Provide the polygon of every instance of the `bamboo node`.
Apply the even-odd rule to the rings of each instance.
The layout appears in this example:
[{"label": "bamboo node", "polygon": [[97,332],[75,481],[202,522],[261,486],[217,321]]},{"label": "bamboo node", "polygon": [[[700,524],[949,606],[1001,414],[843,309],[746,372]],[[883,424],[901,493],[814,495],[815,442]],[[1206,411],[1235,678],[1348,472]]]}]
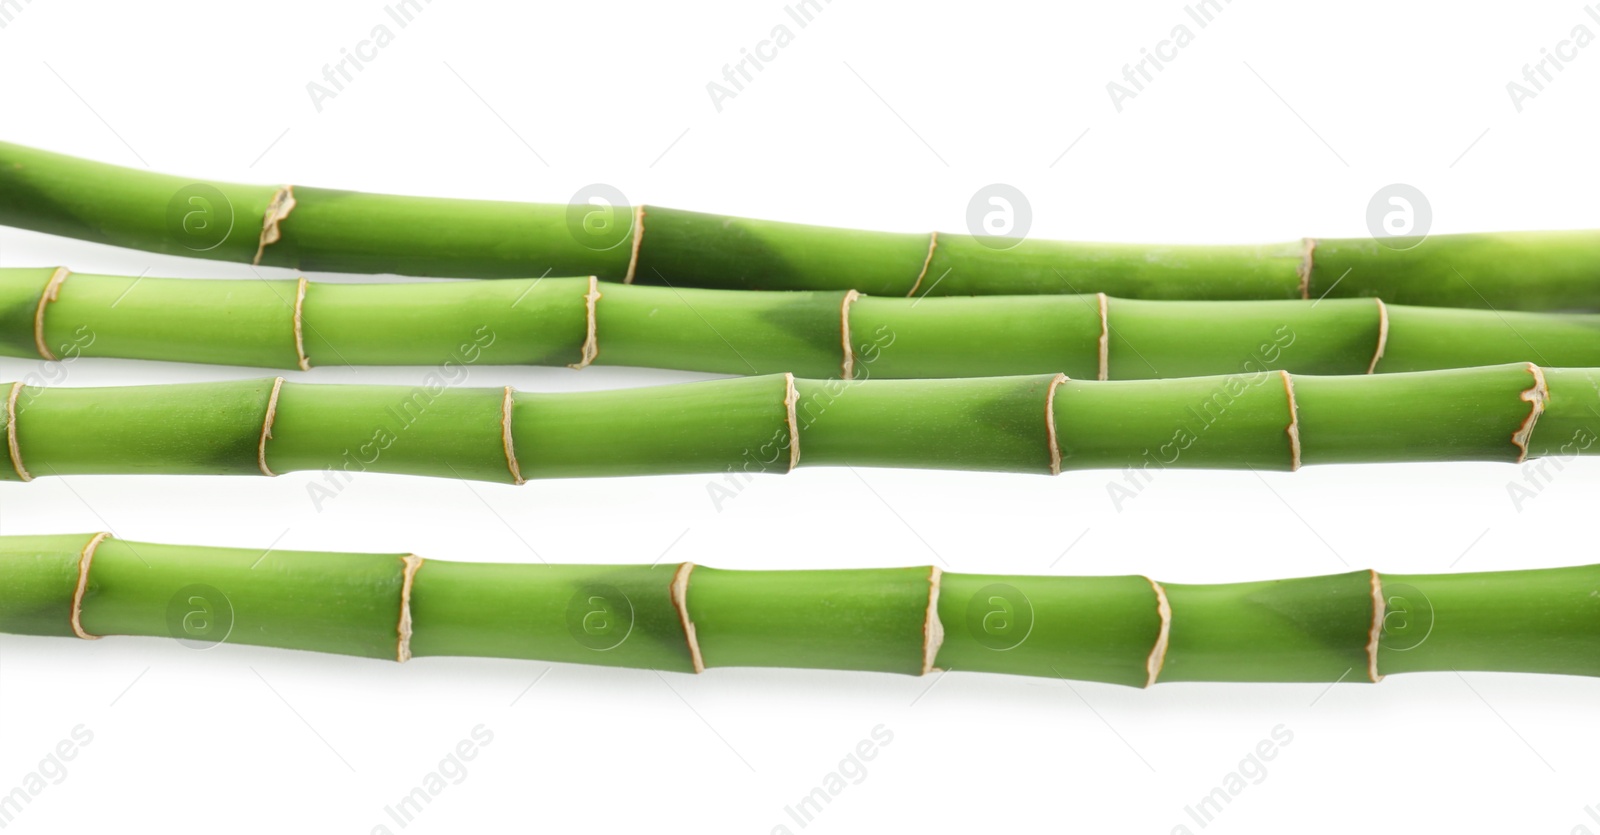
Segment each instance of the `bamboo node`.
[{"label": "bamboo node", "polygon": [[292,316],[293,334],[299,370],[308,371],[311,367],[310,361],[304,347],[303,328],[303,314],[304,304],[308,289],[308,282],[305,276],[299,276]]},{"label": "bamboo node", "polygon": [[1374,373],[1379,361],[1384,355],[1389,328],[1389,320],[1387,307],[1381,298],[1374,297],[1379,315],[1377,345],[1372,359],[1367,370],[1368,375]]},{"label": "bamboo node", "polygon": [[1167,649],[1169,644],[1172,615],[1171,607],[1163,586],[1153,579],[1146,577],[1156,594],[1157,610],[1160,621],[1157,637],[1146,661],[1147,677],[1146,688],[1156,684],[1164,665]]},{"label": "bamboo node", "polygon": [[597,328],[597,303],[603,295],[598,288],[598,278],[591,275],[585,296],[586,316],[586,337],[581,349],[580,362],[573,364],[568,364],[570,368],[580,370],[590,365],[598,356]]},{"label": "bamboo node", "polygon": [[1291,375],[1285,370],[1280,370],[1287,398],[1287,403],[1289,414],[1289,423],[1286,430],[1290,448],[1290,471],[1297,471],[1301,466],[1301,443],[1298,422],[1298,409]]},{"label": "bamboo node", "polygon": [[797,468],[800,458],[800,447],[799,424],[797,414],[797,407],[799,395],[793,373],[785,373],[786,391],[784,401],[786,412],[786,420],[789,433],[789,471],[791,472]]},{"label": "bamboo node", "polygon": [[81,621],[82,606],[87,591],[89,574],[93,555],[99,544],[111,535],[104,531],[93,536],[80,553],[78,571],[78,578],[73,597],[70,620],[72,630],[77,637],[88,640],[95,640],[102,636],[90,634],[83,629]]},{"label": "bamboo node", "polygon": [[410,606],[415,575],[423,562],[422,558],[414,554],[402,557],[403,567],[398,624],[397,661],[403,663],[413,658],[410,643],[413,633],[413,624]]},{"label": "bamboo node", "polygon": [[285,185],[278,188],[272,196],[264,213],[262,230],[259,237],[258,248],[251,263],[258,266],[261,262],[266,247],[279,241],[283,235],[279,224],[289,216],[296,204],[291,185]]},{"label": "bamboo node", "polygon": [[942,579],[942,570],[936,566],[930,566],[929,581],[929,593],[923,632],[923,654],[921,674],[927,675],[935,670],[935,662],[945,636],[944,629],[938,615],[938,603]]},{"label": "bamboo node", "polygon": [[695,566],[692,562],[685,562],[680,564],[675,572],[669,589],[671,602],[679,617],[685,636],[693,670],[696,674],[704,672],[705,666],[697,638],[696,631],[687,607],[687,596],[691,572]]},{"label": "bamboo node", "polygon": [[1096,293],[1098,300],[1098,309],[1101,325],[1101,332],[1098,342],[1098,381],[1105,381],[1109,379],[1109,320],[1108,316],[1109,298],[1104,292]]},{"label": "bamboo node", "polygon": [[1063,373],[1057,373],[1049,383],[1045,400],[1045,421],[1048,446],[1050,475],[1060,475],[1062,457],[1059,444],[1054,413],[1054,405],[1057,389],[1059,385],[1069,380],[1068,376]]},{"label": "bamboo node", "polygon": [[263,425],[258,444],[258,466],[263,475],[274,478],[277,474],[268,466],[266,454],[267,443],[272,437],[272,429],[279,396],[284,380],[281,376],[275,378],[269,397],[264,416]]},{"label": "bamboo node", "polygon": [[1380,575],[1374,570],[1370,570],[1370,576],[1373,606],[1373,617],[1366,649],[1368,661],[1368,675],[1371,682],[1376,683],[1382,680],[1383,676],[1378,672],[1378,648],[1386,612],[1386,603],[1381,584]]},{"label": "bamboo node", "polygon": [[502,434],[503,450],[511,476],[515,485],[525,484],[525,480],[520,471],[520,467],[515,453],[512,429],[512,412],[514,404],[514,389],[510,386],[505,386],[502,407]]},{"label": "bamboo node", "polygon": [[845,292],[842,300],[840,313],[842,354],[841,379],[847,381],[854,379],[854,371],[855,357],[852,343],[849,316],[849,311],[852,303],[860,297],[860,293],[853,289]]},{"label": "bamboo node", "polygon": [[24,464],[19,445],[17,423],[17,401],[24,384],[19,381],[12,384],[6,402],[6,413],[7,419],[6,432],[9,455],[14,468],[21,481],[26,482],[34,479]]},{"label": "bamboo node", "polygon": [[1534,386],[1520,394],[1520,399],[1530,403],[1530,412],[1513,434],[1511,440],[1518,449],[1518,455],[1514,463],[1520,464],[1525,461],[1529,453],[1528,445],[1538,419],[1545,409],[1550,396],[1546,380],[1541,368],[1530,362],[1526,368],[1534,378]]},{"label": "bamboo node", "polygon": [[1303,239],[1303,251],[1302,258],[1297,268],[1301,300],[1310,300],[1311,283],[1314,261],[1314,254],[1317,243],[1316,239],[1308,237]]},{"label": "bamboo node", "polygon": [[931,233],[928,247],[923,264],[910,290],[906,297],[914,297],[928,274],[938,242],[938,231]]},{"label": "bamboo node", "polygon": [[623,281],[624,285],[634,283],[641,250],[644,230],[644,219],[646,212],[646,207],[642,204],[634,208],[633,234],[631,244],[630,258]]},{"label": "bamboo node", "polygon": [[34,320],[34,339],[37,350],[44,360],[54,361],[59,359],[50,349],[45,339],[45,315],[48,304],[57,300],[61,286],[70,274],[67,267],[56,267],[41,294],[36,308]]}]

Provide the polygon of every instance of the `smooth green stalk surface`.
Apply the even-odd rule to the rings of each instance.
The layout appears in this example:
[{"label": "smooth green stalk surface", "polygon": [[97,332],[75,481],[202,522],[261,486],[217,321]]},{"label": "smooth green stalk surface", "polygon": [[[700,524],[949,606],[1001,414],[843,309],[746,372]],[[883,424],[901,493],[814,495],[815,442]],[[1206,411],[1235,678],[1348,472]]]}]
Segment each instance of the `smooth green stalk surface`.
[{"label": "smooth green stalk surface", "polygon": [[736,289],[859,291],[882,296],[1103,293],[1125,298],[1235,300],[1378,296],[1397,304],[1525,310],[1600,309],[1600,231],[1441,235],[1423,239],[1332,239],[1268,245],[1184,246],[1021,240],[943,233],[938,235],[874,232],[745,219],[655,207],[533,204],[369,194],[305,187],[239,185],[123,168],[0,142],[0,224],[105,243],[181,255],[328,271],[492,278],[547,275],[595,275],[610,281]]},{"label": "smooth green stalk surface", "polygon": [[366,471],[516,482],[526,478],[787,471],[798,465],[906,467],[1048,473],[1065,469],[1242,468],[1288,470],[1305,463],[1440,461],[1520,461],[1529,456],[1590,453],[1600,432],[1600,373],[1584,369],[1545,369],[1523,363],[1468,369],[1352,377],[1292,376],[1283,371],[1151,381],[1073,381],[1050,375],[928,380],[819,381],[770,375],[632,389],[550,394],[458,386],[440,374],[415,387],[300,384],[271,379],[213,383],[95,388],[0,386],[10,397],[3,425],[12,465],[0,478],[97,473],[271,474],[320,469],[331,479]]},{"label": "smooth green stalk surface", "polygon": [[1167,681],[1372,682],[1389,673],[1470,670],[1600,675],[1600,566],[1439,575],[1386,575],[1370,572],[1215,585],[1168,585],[1140,576],[1082,577],[955,574],[928,567],[791,571],[738,571],[679,565],[567,565],[446,562],[402,554],[350,554],[137,543],[79,535],[0,537],[0,631],[30,635],[171,637],[200,648],[226,642],[404,660],[420,656],[486,656],[693,672],[719,666],[801,667],[921,674],[943,669],[1090,680],[1138,686]]},{"label": "smooth green stalk surface", "polygon": [[49,358],[112,357],[289,368],[317,365],[425,365],[452,373],[467,365],[629,365],[739,374],[792,371],[803,376],[892,379],[1063,373],[1077,379],[1154,379],[1282,369],[1299,374],[1362,374],[1372,371],[1417,371],[1529,361],[1560,367],[1600,367],[1600,314],[1525,313],[1386,305],[1376,300],[1272,301],[1145,301],[1083,296],[1004,296],[920,299],[859,297],[850,292],[758,292],[595,284],[588,277],[384,284],[157,278],[74,274],[48,269],[0,269],[0,355]]}]

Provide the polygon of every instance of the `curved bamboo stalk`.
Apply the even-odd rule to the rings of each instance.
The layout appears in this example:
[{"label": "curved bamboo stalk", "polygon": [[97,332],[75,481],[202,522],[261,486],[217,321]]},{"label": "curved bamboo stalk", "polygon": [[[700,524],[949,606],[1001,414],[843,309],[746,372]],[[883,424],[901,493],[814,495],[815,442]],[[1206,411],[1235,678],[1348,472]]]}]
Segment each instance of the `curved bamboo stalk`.
[{"label": "curved bamboo stalk", "polygon": [[1136,686],[1175,681],[1377,681],[1389,673],[1460,670],[1600,675],[1600,566],[1439,575],[1396,575],[1363,570],[1336,575],[1213,585],[1167,584],[1139,576],[1077,577],[956,574],[930,567],[738,572],[692,565],[538,565],[436,561],[409,554],[351,554],[134,543],[100,535],[0,536],[0,628],[2,632],[95,639],[107,635],[167,637],[208,645],[227,642],[401,660],[424,656],[485,656],[691,672],[722,666],[801,667],[917,674],[956,670],[1090,680]]},{"label": "curved bamboo stalk", "polygon": [[1145,301],[1093,296],[1032,296],[915,299],[864,297],[858,293],[729,291],[598,284],[593,278],[508,279],[503,281],[382,284],[153,278],[78,274],[56,269],[0,269],[0,355],[47,358],[96,356],[304,369],[316,365],[432,365],[467,356],[475,364],[627,365],[739,374],[794,372],[802,376],[845,379],[992,376],[1062,372],[1079,379],[1152,379],[1280,369],[1299,374],[1363,374],[1493,365],[1530,359],[1556,367],[1600,367],[1600,314],[1522,313],[1388,305],[1377,299],[1224,302]]},{"label": "curved bamboo stalk", "polygon": [[497,278],[537,275],[595,275],[607,281],[737,289],[858,291],[876,296],[1102,293],[1132,299],[1309,299],[1377,296],[1395,304],[1522,310],[1600,309],[1600,231],[1440,235],[1421,240],[1319,239],[1269,245],[1182,246],[995,239],[970,235],[870,232],[728,217],[662,208],[549,205],[369,194],[298,186],[256,186],[207,181],[118,167],[0,142],[0,224],[164,253],[322,271]]},{"label": "curved bamboo stalk", "polygon": [[1277,372],[1151,381],[1079,382],[1057,375],[929,380],[818,381],[771,375],[623,390],[548,394],[514,393],[507,388],[460,388],[468,369],[458,363],[441,366],[416,387],[284,383],[282,378],[221,383],[93,388],[38,388],[11,383],[4,427],[14,467],[0,478],[99,473],[245,474],[324,470],[330,480],[365,470],[519,483],[524,479],[708,472],[785,472],[799,465],[908,467],[1046,473],[1067,469],[1196,467],[1292,470],[1303,464],[1458,460],[1520,462],[1529,456],[1588,453],[1600,431],[1600,369],[1545,369],[1529,364],[1358,377],[1293,376]]}]

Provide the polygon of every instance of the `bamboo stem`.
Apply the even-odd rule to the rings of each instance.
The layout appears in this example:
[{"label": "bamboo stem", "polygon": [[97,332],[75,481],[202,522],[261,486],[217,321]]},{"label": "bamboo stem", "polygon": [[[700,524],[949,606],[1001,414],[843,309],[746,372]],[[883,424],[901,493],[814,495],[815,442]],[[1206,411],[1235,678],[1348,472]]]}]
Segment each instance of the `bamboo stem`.
[{"label": "bamboo stem", "polygon": [[1306,299],[1377,296],[1396,304],[1517,310],[1600,309],[1600,231],[1439,235],[1420,240],[1320,239],[1269,245],[1181,246],[996,239],[969,235],[871,232],[727,217],[655,207],[587,207],[382,195],[296,186],[258,186],[206,181],[119,167],[0,142],[0,224],[164,253],[322,271],[497,278],[537,275],[595,275],[607,281],[739,289],[859,291],[873,296],[1101,293],[1132,299]]},{"label": "bamboo stem", "polygon": [[1078,469],[1243,468],[1293,470],[1302,464],[1457,460],[1519,462],[1530,456],[1590,453],[1600,432],[1600,370],[1543,368],[1524,363],[1468,369],[1353,377],[1293,376],[1284,371],[1152,381],[1074,381],[1058,375],[932,380],[821,381],[769,375],[624,390],[547,394],[455,387],[467,374],[461,365],[441,367],[417,387],[301,384],[268,379],[220,383],[92,388],[10,386],[5,427],[13,467],[0,478],[100,473],[251,474],[323,469],[331,480],[348,472],[371,471],[520,483],[522,479],[710,472],[781,473],[800,465],[908,467],[1046,473]]},{"label": "bamboo stem", "polygon": [[508,279],[503,281],[382,284],[159,278],[80,274],[46,269],[0,269],[0,355],[53,359],[94,356],[305,369],[315,365],[437,365],[453,359],[479,364],[628,365],[740,374],[794,372],[802,376],[851,379],[992,376],[1062,372],[1079,379],[1152,379],[1280,369],[1299,374],[1363,374],[1493,365],[1529,359],[1555,367],[1600,367],[1600,314],[1499,312],[1388,305],[1374,298],[1309,301],[1143,301],[1094,296],[1032,296],[913,299],[868,297],[854,291],[797,293],[600,285],[591,278]]},{"label": "bamboo stem", "polygon": [[0,632],[90,639],[108,635],[170,637],[209,644],[227,642],[401,660],[426,656],[485,656],[693,672],[724,666],[804,667],[918,674],[956,670],[1089,680],[1139,686],[1172,681],[1376,681],[1389,673],[1464,670],[1600,675],[1600,566],[1439,575],[1395,575],[1363,570],[1327,576],[1213,585],[1172,585],[1137,576],[1077,577],[959,574],[923,567],[842,570],[738,571],[681,565],[547,565],[447,562],[405,554],[352,554],[135,543],[100,535],[0,536]]}]

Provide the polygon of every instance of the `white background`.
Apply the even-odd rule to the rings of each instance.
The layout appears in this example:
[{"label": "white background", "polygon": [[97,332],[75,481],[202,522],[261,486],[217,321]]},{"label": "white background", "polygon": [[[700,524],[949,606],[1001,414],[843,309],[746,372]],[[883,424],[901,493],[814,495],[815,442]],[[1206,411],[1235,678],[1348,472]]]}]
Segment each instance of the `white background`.
[{"label": "white background", "polygon": [[[1393,181],[1419,186],[1432,202],[1434,232],[1600,226],[1594,144],[1600,48],[1586,48],[1518,113],[1505,86],[1580,23],[1600,32],[1581,4],[1282,4],[1235,0],[1202,29],[1176,4],[870,4],[836,0],[801,29],[774,3],[552,5],[433,2],[402,30],[375,3],[14,2],[0,31],[3,139],[131,166],[217,179],[555,202],[596,181],[617,185],[631,200],[732,214],[894,230],[964,229],[967,200],[985,183],[1012,183],[1031,200],[1034,236],[1111,240],[1262,241],[1366,234],[1367,199]],[[718,669],[698,677],[496,660],[422,659],[406,665],[236,646],[197,652],[167,640],[112,638],[92,643],[0,636],[0,791],[8,791],[79,723],[94,740],[7,831],[50,832],[174,827],[241,832],[367,832],[480,722],[494,739],[409,831],[802,830],[786,813],[880,724],[894,739],[806,830],[820,832],[1034,828],[1164,832],[1203,829],[1186,813],[1281,724],[1293,739],[1207,828],[1218,833],[1367,827],[1568,832],[1596,824],[1600,681],[1478,673],[1395,676],[1378,686],[1163,684],[1152,690],[958,673],[926,679],[810,671]],[[79,477],[0,485],[0,533],[112,530],[128,539],[287,548],[398,551],[452,559],[647,562],[660,558],[742,568],[939,564],[956,571],[1149,575],[1173,582],[1212,582],[1376,568],[1399,573],[1587,563],[1600,463],[1571,462],[1518,510],[1506,486],[1525,475],[1510,465],[1325,466],[1291,474],[1166,472],[1118,513],[1107,496],[1108,472],[1043,477],[894,471],[811,470],[758,480],[717,512],[701,476],[497,485],[365,475],[317,513],[302,473],[267,479]],[[246,266],[166,258],[0,229],[0,265],[254,279]],[[542,390],[594,389],[691,379],[696,375],[610,369],[473,368],[475,384]],[[254,377],[260,370],[85,360],[71,365],[68,386]],[[1181,23],[1195,39],[1119,114],[1105,86]],[[382,23],[395,40],[319,113],[305,86]],[[785,22],[795,39],[718,113],[706,85]],[[414,384],[424,369],[320,369],[293,379]],[[37,361],[2,360],[0,380],[39,372]]]}]

